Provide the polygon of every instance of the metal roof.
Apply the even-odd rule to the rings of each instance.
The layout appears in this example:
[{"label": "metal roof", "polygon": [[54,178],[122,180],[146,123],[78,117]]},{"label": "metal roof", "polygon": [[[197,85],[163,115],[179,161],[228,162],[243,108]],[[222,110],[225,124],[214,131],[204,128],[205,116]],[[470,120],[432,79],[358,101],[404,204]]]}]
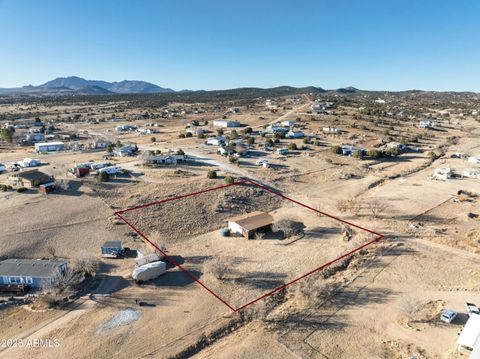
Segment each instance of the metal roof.
[{"label": "metal roof", "polygon": [[106,241],[102,246],[102,247],[117,248],[121,248],[121,241],[117,241],[114,240],[110,241]]},{"label": "metal roof", "polygon": [[37,170],[33,170],[31,171],[26,171],[18,173],[18,177],[21,178],[29,180],[50,180],[51,178],[52,177],[43,172]]},{"label": "metal roof", "polygon": [[480,315],[475,314],[471,314],[461,333],[457,340],[457,344],[463,346],[473,349],[477,341],[480,340]]},{"label": "metal roof", "polygon": [[233,222],[237,224],[241,227],[249,231],[270,225],[273,223],[273,217],[269,214],[264,212],[258,211],[248,213],[233,217],[227,220],[230,222]]},{"label": "metal roof", "polygon": [[0,276],[19,276],[42,277],[51,277],[56,269],[60,266],[65,264],[68,262],[65,260],[48,260],[26,259],[7,259],[0,262]]}]

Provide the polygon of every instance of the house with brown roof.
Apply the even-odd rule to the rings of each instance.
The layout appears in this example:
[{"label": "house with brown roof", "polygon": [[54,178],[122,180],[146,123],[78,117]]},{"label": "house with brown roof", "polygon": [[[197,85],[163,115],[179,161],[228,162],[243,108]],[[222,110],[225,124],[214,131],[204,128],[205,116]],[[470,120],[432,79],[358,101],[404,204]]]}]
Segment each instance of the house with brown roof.
[{"label": "house with brown roof", "polygon": [[14,185],[29,188],[37,187],[37,186],[48,183],[53,181],[52,177],[49,175],[36,169],[35,170],[23,171],[12,175],[9,179]]},{"label": "house with brown roof", "polygon": [[232,234],[238,234],[242,236],[246,239],[250,239],[255,233],[260,232],[265,232],[270,231],[273,223],[273,218],[270,214],[263,212],[259,211],[255,211],[237,216],[228,219],[228,228]]}]

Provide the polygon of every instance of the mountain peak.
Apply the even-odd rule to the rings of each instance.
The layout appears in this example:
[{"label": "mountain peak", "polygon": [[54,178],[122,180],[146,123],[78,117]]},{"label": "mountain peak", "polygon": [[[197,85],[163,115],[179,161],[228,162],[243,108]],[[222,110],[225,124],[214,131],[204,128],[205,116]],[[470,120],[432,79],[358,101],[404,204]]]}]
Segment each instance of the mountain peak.
[{"label": "mountain peak", "polygon": [[94,93],[120,93],[124,94],[133,93],[152,93],[173,92],[175,91],[169,88],[164,88],[154,84],[145,81],[129,80],[125,80],[118,82],[109,82],[97,80],[89,80],[76,76],[69,76],[67,77],[59,77],[45,83],[37,87],[41,89],[66,88],[76,91],[82,90],[82,93],[88,92],[89,88]]}]

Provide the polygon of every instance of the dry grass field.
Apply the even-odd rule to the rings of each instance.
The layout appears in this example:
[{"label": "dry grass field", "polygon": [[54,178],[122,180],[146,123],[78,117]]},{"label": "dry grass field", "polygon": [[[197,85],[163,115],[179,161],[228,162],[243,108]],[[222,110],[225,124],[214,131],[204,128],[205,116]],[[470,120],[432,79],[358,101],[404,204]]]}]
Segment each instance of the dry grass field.
[{"label": "dry grass field", "polygon": [[[0,143],[0,163],[7,165],[25,158],[39,158],[43,163],[39,169],[55,176],[65,187],[45,196],[36,189],[0,192],[0,258],[65,258],[72,264],[80,251],[98,259],[102,263],[93,278],[88,278],[72,297],[51,309],[37,292],[25,302],[9,300],[9,294],[0,298],[0,338],[57,339],[60,345],[49,348],[0,348],[0,358],[112,358],[295,358],[467,358],[465,352],[454,352],[456,339],[467,318],[463,302],[480,302],[480,220],[480,179],[460,177],[464,168],[479,167],[453,154],[480,155],[478,117],[469,115],[475,103],[441,94],[412,97],[405,94],[390,95],[384,108],[373,103],[379,94],[327,94],[324,98],[339,104],[330,114],[312,114],[308,109],[317,95],[305,94],[278,98],[279,111],[267,110],[264,99],[186,103],[178,102],[155,106],[127,100],[98,103],[85,101],[0,104],[1,118],[32,119],[37,117],[57,128],[53,133],[66,132],[80,134],[79,138],[66,141],[67,150],[56,153],[34,155],[32,144],[19,143],[28,130],[16,129],[13,144]],[[131,278],[135,263],[132,258],[101,258],[100,246],[107,240],[121,240],[124,246],[145,252],[154,250],[113,214],[117,211],[226,184],[226,176],[239,180],[248,178],[309,206],[386,235],[381,241],[238,312],[234,312],[170,262],[166,275],[139,285]],[[351,240],[345,240],[345,226],[251,185],[239,185],[124,213],[125,218],[140,231],[166,249],[167,254],[235,308],[245,304],[373,238],[360,230],[353,230]],[[249,240],[219,234],[229,217],[257,210],[269,212],[276,222],[286,219],[304,223],[304,233],[283,239],[277,232]],[[211,121],[222,117],[230,107],[240,107],[240,112],[224,116],[242,122],[241,128],[223,130],[227,137],[253,138],[249,154],[234,161],[217,153],[218,146],[206,146],[206,137],[218,135]],[[75,178],[66,172],[78,163],[108,161],[126,172],[99,183],[94,176]],[[410,150],[395,155],[376,158],[370,154],[360,158],[333,153],[336,145],[351,145],[377,152],[393,141],[406,143]],[[137,144],[140,156],[104,158],[106,151],[80,148],[99,136],[114,143]],[[145,167],[141,156],[151,150],[164,153],[181,149],[189,156],[187,164]],[[260,134],[269,124],[295,119],[295,128],[304,132],[306,140],[282,138]],[[444,182],[428,179],[438,167],[450,167],[456,176]],[[185,127],[197,120],[207,136],[185,137]],[[114,127],[125,124],[152,129],[157,133],[117,132]],[[460,313],[451,325],[439,321],[440,312],[448,308]],[[422,117],[435,117],[437,125],[431,130],[417,128]],[[212,268],[218,260],[227,265],[221,279]],[[0,175],[0,183],[9,184],[10,170]],[[340,128],[340,134],[325,134],[324,127]],[[288,155],[276,154],[277,149],[291,146]],[[269,138],[275,143],[273,152],[264,148]],[[217,171],[217,179],[206,178],[210,170]],[[255,164],[268,159],[268,169]],[[241,131],[249,127],[253,130],[249,136]]]}]

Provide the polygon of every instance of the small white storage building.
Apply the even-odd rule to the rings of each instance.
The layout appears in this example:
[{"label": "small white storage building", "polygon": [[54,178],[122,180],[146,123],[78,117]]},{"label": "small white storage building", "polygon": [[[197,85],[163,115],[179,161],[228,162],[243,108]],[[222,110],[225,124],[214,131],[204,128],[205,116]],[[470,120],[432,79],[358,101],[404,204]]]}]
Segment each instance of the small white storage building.
[{"label": "small white storage building", "polygon": [[239,121],[230,120],[226,119],[222,119],[220,120],[214,120],[213,123],[214,127],[225,128],[227,128],[240,127],[241,125]]},{"label": "small white storage building", "polygon": [[35,151],[38,153],[45,153],[59,151],[64,150],[64,146],[65,147],[63,142],[44,142],[42,143],[36,143],[35,146]]}]

